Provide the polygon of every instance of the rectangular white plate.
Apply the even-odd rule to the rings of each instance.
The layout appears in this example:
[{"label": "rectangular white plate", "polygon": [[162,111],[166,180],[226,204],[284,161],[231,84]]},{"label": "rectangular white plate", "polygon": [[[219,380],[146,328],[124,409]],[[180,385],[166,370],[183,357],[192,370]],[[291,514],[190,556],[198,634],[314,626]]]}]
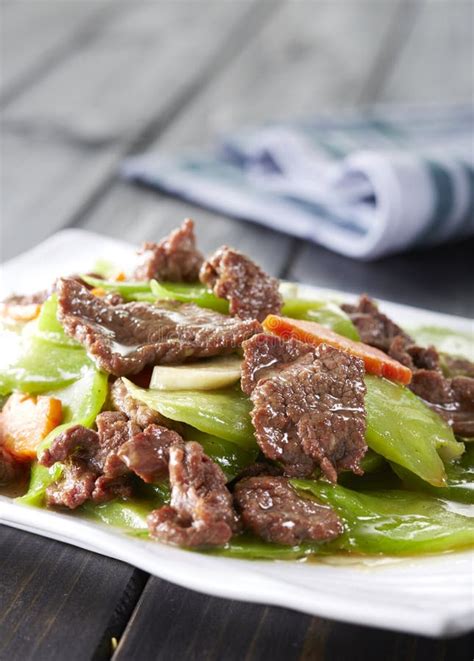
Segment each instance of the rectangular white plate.
[{"label": "rectangular white plate", "polygon": [[[470,630],[474,621],[474,551],[430,557],[357,561],[342,564],[334,562],[249,561],[204,555],[130,537],[119,531],[59,513],[22,506],[5,497],[0,497],[0,523],[64,542],[130,563],[150,573],[191,589],[217,596],[282,606],[319,616],[347,622],[433,636],[455,635]],[[47,286],[60,274],[89,271],[99,258],[105,258],[126,268],[133,264],[134,248],[126,243],[80,230],[65,230],[1,267],[0,298],[12,292],[32,292]],[[405,327],[432,324],[467,332],[472,331],[471,320],[390,303],[382,302],[384,309]],[[353,295],[300,285],[299,293],[306,295],[328,295],[353,300]]]}]

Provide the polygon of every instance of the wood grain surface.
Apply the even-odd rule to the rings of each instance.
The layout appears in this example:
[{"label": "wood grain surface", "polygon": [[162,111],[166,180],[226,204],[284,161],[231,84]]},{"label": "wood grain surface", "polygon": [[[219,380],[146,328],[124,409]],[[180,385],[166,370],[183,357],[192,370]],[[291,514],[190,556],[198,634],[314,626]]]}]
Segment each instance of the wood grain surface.
[{"label": "wood grain surface", "polygon": [[[473,298],[467,272],[474,246],[472,241],[423,253],[412,253],[369,264],[355,262],[254,224],[220,216],[148,190],[121,182],[116,174],[122,157],[148,148],[169,149],[206,143],[218,132],[257,121],[334,112],[381,102],[402,103],[465,101],[472,100],[473,8],[472,1],[360,0],[253,0],[107,1],[4,0],[0,2],[2,143],[0,252],[3,260],[19,253],[63,227],[74,226],[137,242],[158,238],[185,216],[196,217],[202,248],[207,251],[225,242],[234,244],[259,261],[271,274],[350,291],[366,290],[381,297],[458,314],[473,313]],[[119,562],[3,526],[0,530],[0,659],[9,661],[81,659],[269,659],[340,660],[353,659],[423,659],[465,661],[472,658],[472,637],[438,641],[333,622],[285,610],[213,598],[176,587]]]}]

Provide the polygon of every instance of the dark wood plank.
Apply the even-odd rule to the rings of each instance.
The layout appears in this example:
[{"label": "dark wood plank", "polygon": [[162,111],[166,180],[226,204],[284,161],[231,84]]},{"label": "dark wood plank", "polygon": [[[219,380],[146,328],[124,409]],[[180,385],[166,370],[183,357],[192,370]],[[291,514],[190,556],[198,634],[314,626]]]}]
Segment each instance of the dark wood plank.
[{"label": "dark wood plank", "polygon": [[114,656],[114,661],[137,659],[164,661],[172,658],[238,661],[242,659],[248,661],[266,659],[298,659],[306,661],[364,661],[380,659],[381,653],[386,661],[394,661],[429,658],[469,661],[473,639],[467,636],[450,641],[439,641],[356,626],[339,624],[280,608],[255,605],[209,597],[177,587],[153,577],[147,584]]},{"label": "dark wood plank", "polygon": [[[10,109],[3,132],[2,153],[2,192],[1,207],[3,230],[1,254],[4,260],[30,247],[61,227],[72,223],[109,184],[116,173],[119,160],[132,146],[145,137],[150,127],[165,126],[182,108],[183,103],[199,91],[199,85],[216,69],[216,57],[220,53],[219,63],[232,56],[236,47],[229,38],[235,31],[243,39],[239,29],[250,22],[253,3],[246,2],[235,5],[211,3],[206,0],[204,13],[202,3],[145,3],[131,21],[110,26],[106,36],[95,36],[96,58],[90,56],[94,48],[80,55],[74,52],[61,68],[52,70],[51,77],[39,83],[38,90],[21,96],[18,102],[21,109],[25,98],[26,118],[15,114],[15,103]],[[162,14],[170,23],[159,41],[155,42],[151,27]],[[18,232],[17,227],[29,227],[29,232]],[[192,10],[189,17],[184,16],[188,5]],[[209,36],[209,26],[216,31]]]},{"label": "dark wood plank", "polygon": [[34,79],[38,80],[42,74],[50,68],[69,50],[88,39],[92,33],[99,30],[103,21],[116,12],[125,10],[127,6],[100,0],[67,3],[48,0],[38,2],[31,0],[18,0],[14,2],[2,2],[0,7],[1,17],[1,48],[2,72],[0,84],[0,102],[4,104],[12,99]]},{"label": "dark wood plank", "polygon": [[252,223],[239,222],[196,207],[188,203],[163,196],[149,189],[118,182],[94,208],[80,224],[82,228],[121,238],[137,245],[146,240],[158,240],[179,224],[183,218],[190,216],[196,220],[199,244],[204,253],[209,253],[222,244],[233,245],[255,259],[271,274],[278,275],[285,265],[292,250],[293,241],[288,237]]},{"label": "dark wood plank", "polygon": [[40,660],[59,661],[109,658],[111,651],[111,638],[120,636],[146,582],[145,574],[125,564],[66,545],[2,526],[0,532],[0,658],[12,661]]},{"label": "dark wood plank", "polygon": [[47,135],[35,134],[18,134],[3,132],[2,137],[2,166],[0,174],[2,193],[0,200],[0,210],[2,221],[2,234],[0,244],[0,258],[5,260],[35,245],[65,225],[73,213],[82,207],[84,201],[100,190],[104,182],[115,174],[117,155],[116,149],[106,149],[87,150],[81,147],[71,146],[50,139]]},{"label": "dark wood plank", "polygon": [[413,103],[418,104],[435,103],[439,104],[459,102],[472,103],[474,91],[474,83],[472,63],[474,59],[474,3],[470,0],[457,0],[453,2],[425,2],[421,10],[414,20],[412,28],[406,31],[404,47],[380,89],[377,100],[389,103]]},{"label": "dark wood plank", "polygon": [[199,84],[204,71],[216,69],[234,40],[234,32],[239,35],[241,22],[247,27],[246,17],[254,11],[254,0],[236,3],[217,3],[211,0],[196,2],[185,0],[177,3],[168,1],[136,3],[133,11],[120,13],[107,22],[80,47],[71,50],[63,60],[10,104],[4,113],[5,126],[55,128],[65,137],[75,138],[87,143],[124,142],[156,116],[168,112],[171,105],[177,110],[186,99],[185,91]]},{"label": "dark wood plank", "polygon": [[362,91],[373,69],[374,62],[392,28],[397,15],[398,0],[385,3],[376,3],[371,0],[362,0],[357,3],[322,1],[285,2],[232,62],[188,107],[186,112],[176,118],[167,131],[159,134],[153,146],[158,149],[172,149],[215,140],[217,134],[259,122],[308,116],[354,106],[359,103]]}]

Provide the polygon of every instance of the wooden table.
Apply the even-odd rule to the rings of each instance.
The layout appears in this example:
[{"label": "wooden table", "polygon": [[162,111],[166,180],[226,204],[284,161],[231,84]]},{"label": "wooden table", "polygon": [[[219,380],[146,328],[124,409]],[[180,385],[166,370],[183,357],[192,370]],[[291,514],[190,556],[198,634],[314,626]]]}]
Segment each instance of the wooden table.
[{"label": "wooden table", "polygon": [[[1,259],[12,257],[63,227],[79,227],[138,242],[159,237],[188,214],[196,217],[202,248],[209,251],[224,242],[239,246],[275,275],[350,291],[366,290],[377,296],[457,314],[472,314],[474,306],[467,265],[472,269],[473,241],[367,264],[358,263],[263,228],[216,215],[120,181],[116,170],[123,156],[149,148],[171,149],[205,142],[218,132],[263,119],[300,116],[386,102],[416,103],[472,100],[473,3],[460,0],[433,3],[401,0],[367,0],[282,2],[278,0],[147,2],[67,2],[2,0],[2,146]],[[0,658],[9,660],[138,659],[393,659],[422,658],[467,660],[472,657],[467,637],[443,642],[342,624],[280,609],[211,598],[173,586],[122,563],[12,529],[0,529]]]}]

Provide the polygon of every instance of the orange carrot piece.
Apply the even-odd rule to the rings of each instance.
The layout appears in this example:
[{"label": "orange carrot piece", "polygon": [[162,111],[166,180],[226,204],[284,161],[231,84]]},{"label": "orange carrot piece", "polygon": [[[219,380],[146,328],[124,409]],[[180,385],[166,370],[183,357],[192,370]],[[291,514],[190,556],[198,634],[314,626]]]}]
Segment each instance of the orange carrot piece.
[{"label": "orange carrot piece", "polygon": [[14,320],[12,321],[25,322],[30,321],[38,317],[41,309],[41,305],[36,303],[23,305],[11,303],[5,303],[0,305],[0,316]]},{"label": "orange carrot piece", "polygon": [[21,393],[15,393],[10,396],[1,413],[1,428],[5,448],[16,458],[23,461],[29,461],[36,458],[37,447],[44,438],[57,426],[62,422],[62,404],[60,400],[47,396],[33,396]]},{"label": "orange carrot piece", "polygon": [[106,290],[101,287],[96,287],[91,290],[91,294],[92,294],[97,297],[103,297],[107,294]]},{"label": "orange carrot piece", "polygon": [[115,280],[119,282],[126,281],[126,274],[122,271],[115,276]]},{"label": "orange carrot piece", "polygon": [[263,322],[263,327],[266,332],[285,338],[294,338],[309,344],[318,345],[324,343],[361,358],[364,362],[366,370],[369,373],[399,382],[405,385],[411,382],[412,374],[411,370],[378,349],[357,341],[350,340],[315,322],[287,318],[269,314]]}]

